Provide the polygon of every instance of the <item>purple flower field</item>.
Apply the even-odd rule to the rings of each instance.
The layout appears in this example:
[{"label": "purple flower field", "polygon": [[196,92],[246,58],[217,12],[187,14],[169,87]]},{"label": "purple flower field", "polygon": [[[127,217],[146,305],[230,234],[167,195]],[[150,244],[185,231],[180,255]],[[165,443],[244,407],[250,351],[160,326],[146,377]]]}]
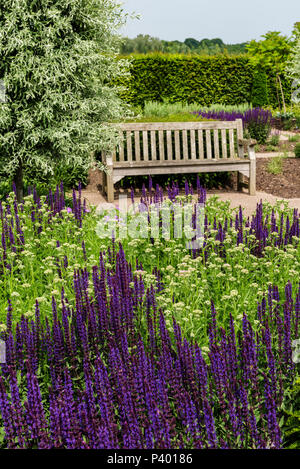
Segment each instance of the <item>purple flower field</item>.
[{"label": "purple flower field", "polygon": [[[300,293],[298,260],[299,252],[299,216],[297,212],[271,210],[259,204],[252,220],[245,219],[241,210],[235,215],[206,202],[205,232],[203,248],[190,253],[180,244],[170,244],[176,256],[173,263],[168,250],[157,265],[152,265],[144,247],[148,243],[153,251],[161,249],[146,238],[141,247],[112,239],[95,243],[94,216],[74,191],[71,211],[60,187],[43,200],[34,192],[18,206],[13,193],[0,206],[1,228],[0,273],[3,291],[2,308],[6,305],[0,337],[5,342],[6,361],[0,365],[0,448],[131,449],[199,449],[203,448],[268,449],[285,447],[283,403],[297,376],[297,362],[294,358],[293,343],[299,335]],[[218,294],[221,289],[214,263],[216,258],[220,259],[219,273],[239,261],[248,272],[245,284],[237,280],[229,289],[237,289],[237,310],[230,298],[231,312]],[[243,302],[243,291],[249,296],[249,278],[253,279],[256,262],[269,263],[269,255],[273,263],[269,270],[279,269],[278,283],[268,281],[260,275],[254,279],[261,283],[253,293],[253,303]],[[174,272],[177,285],[169,304],[172,284],[167,272],[189,255],[185,269],[195,288],[184,304],[185,278]],[[35,279],[26,262],[29,257],[36,270],[50,251],[53,256],[53,274],[41,270]],[[161,188],[149,192],[144,188],[141,201],[148,206],[163,199]],[[168,188],[169,200],[180,198],[178,187],[174,185]],[[198,182],[198,200],[205,202],[205,191]],[[21,284],[27,275],[33,280],[24,291]],[[294,266],[296,274],[283,270],[290,261]],[[22,310],[24,302],[33,303],[30,312]],[[211,285],[200,297],[206,277]],[[67,229],[74,240],[62,238]],[[177,308],[176,289],[183,304]],[[186,197],[191,197],[192,188],[186,185]],[[183,309],[190,322],[190,329],[181,313]]]}]

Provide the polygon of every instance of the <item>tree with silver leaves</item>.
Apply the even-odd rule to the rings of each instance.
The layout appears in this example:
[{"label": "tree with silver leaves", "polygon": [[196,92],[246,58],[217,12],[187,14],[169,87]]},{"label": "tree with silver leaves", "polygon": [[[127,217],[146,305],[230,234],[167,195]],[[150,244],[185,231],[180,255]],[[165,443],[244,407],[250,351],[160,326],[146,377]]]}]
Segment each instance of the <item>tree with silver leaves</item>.
[{"label": "tree with silver leaves", "polygon": [[288,64],[286,71],[287,76],[292,80],[293,91],[292,94],[292,102],[295,104],[300,104],[300,29],[296,32],[295,30],[295,39],[291,58]]},{"label": "tree with silver leaves", "polygon": [[109,125],[109,121],[120,119],[126,115],[127,108],[118,97],[118,88],[112,84],[112,80],[128,72],[128,61],[116,59],[121,38],[118,34],[118,28],[127,20],[121,6],[114,0],[14,0],[0,3],[0,79],[5,86],[6,100],[0,104],[0,175],[14,179],[17,189],[17,195],[19,202],[23,197],[23,174],[34,168],[42,174],[51,177],[57,164],[61,164],[88,167],[92,166],[92,152],[102,149],[108,149],[116,142],[117,130]]}]

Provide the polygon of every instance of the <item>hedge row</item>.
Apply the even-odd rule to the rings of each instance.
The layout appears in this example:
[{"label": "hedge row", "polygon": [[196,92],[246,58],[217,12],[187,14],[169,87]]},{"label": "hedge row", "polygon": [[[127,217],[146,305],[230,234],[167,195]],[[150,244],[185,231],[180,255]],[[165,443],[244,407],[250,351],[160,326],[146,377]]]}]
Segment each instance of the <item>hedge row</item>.
[{"label": "hedge row", "polygon": [[[216,56],[190,56],[182,55],[151,54],[147,55],[132,55],[131,75],[118,83],[128,89],[120,93],[121,97],[130,104],[143,106],[145,101],[161,101],[165,98],[171,102],[183,101],[189,103],[195,102],[207,106],[216,103],[234,105],[251,101],[252,88],[255,71],[249,63],[247,55],[233,56],[224,55]],[[275,78],[268,72],[269,105],[278,106]],[[283,85],[286,96],[286,102],[290,103],[291,87],[290,82],[283,78]]]}]

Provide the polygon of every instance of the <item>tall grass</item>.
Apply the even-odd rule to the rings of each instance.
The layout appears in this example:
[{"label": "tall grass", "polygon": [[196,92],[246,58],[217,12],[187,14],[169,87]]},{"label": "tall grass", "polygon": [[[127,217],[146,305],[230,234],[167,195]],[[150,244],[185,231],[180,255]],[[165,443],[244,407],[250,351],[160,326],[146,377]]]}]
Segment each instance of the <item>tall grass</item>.
[{"label": "tall grass", "polygon": [[166,117],[169,115],[192,112],[200,109],[204,111],[213,111],[240,112],[244,112],[247,110],[252,108],[251,104],[246,103],[238,105],[232,106],[234,105],[213,104],[209,106],[202,106],[197,103],[193,103],[189,104],[181,102],[174,103],[151,101],[145,103],[145,106],[143,112],[143,116],[148,117]]}]

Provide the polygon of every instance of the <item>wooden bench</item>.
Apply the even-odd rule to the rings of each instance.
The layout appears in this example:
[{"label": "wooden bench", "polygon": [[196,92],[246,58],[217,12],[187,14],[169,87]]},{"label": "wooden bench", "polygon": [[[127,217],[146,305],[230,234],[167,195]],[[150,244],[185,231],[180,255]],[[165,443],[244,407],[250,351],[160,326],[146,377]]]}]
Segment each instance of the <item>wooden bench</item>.
[{"label": "wooden bench", "polygon": [[101,161],[107,166],[107,172],[103,174],[103,194],[107,193],[108,202],[114,202],[114,184],[126,176],[215,172],[238,171],[238,188],[241,189],[243,175],[249,178],[249,194],[254,196],[256,189],[256,160],[254,148],[256,141],[243,139],[243,127],[241,118],[234,121],[193,122],[135,123],[119,124],[120,134],[120,143],[111,154],[101,153]]}]

